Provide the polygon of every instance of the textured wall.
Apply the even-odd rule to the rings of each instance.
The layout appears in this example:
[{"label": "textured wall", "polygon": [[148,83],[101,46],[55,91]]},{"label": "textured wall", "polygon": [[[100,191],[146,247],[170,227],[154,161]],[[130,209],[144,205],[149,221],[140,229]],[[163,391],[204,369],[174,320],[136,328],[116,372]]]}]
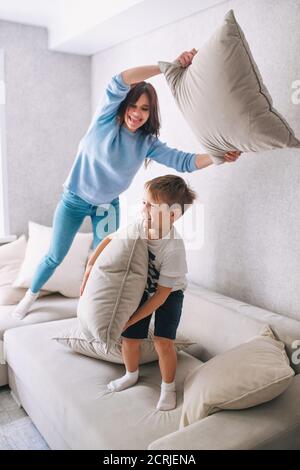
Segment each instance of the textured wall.
[{"label": "textured wall", "polygon": [[10,22],[0,21],[0,47],[5,52],[7,154],[8,166],[8,190],[11,233],[18,234],[27,232],[28,219],[47,225],[51,225],[54,211],[62,190],[62,184],[68,173],[76,153],[78,142],[86,130],[90,118],[91,82],[90,78],[91,58],[82,56],[47,51],[47,29]]},{"label": "textured wall", "polygon": [[[196,250],[193,244],[187,243],[189,275],[192,280],[208,288],[247,302],[284,314],[300,318],[300,150],[279,150],[255,154],[245,154],[235,163],[215,166],[190,174],[182,174],[198,192],[201,207],[197,206],[197,214],[204,214],[203,225],[196,227],[199,238],[203,235],[204,243]],[[245,33],[258,66],[273,98],[275,106],[284,116],[300,137],[300,104],[292,104],[293,82],[300,79],[300,0],[233,0],[222,2],[195,15],[95,55],[92,61],[92,84],[93,110],[110,76],[133,66],[155,63],[159,60],[173,60],[182,51],[200,47],[211,34],[229,9],[233,8],[237,18]],[[171,146],[184,150],[198,152],[202,151],[176,107],[162,75],[148,79],[156,88],[159,96],[162,119],[161,139]],[[153,162],[150,170],[140,170],[131,186],[121,197],[122,219],[126,219],[126,206],[132,209],[141,195],[144,181],[160,174],[176,172]]]}]

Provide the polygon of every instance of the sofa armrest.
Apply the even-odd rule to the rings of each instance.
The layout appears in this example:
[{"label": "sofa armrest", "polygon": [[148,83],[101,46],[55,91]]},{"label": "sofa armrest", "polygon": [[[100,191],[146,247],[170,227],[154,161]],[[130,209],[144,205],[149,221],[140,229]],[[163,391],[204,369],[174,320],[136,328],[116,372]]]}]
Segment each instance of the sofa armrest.
[{"label": "sofa armrest", "polygon": [[148,446],[148,450],[226,450],[271,449],[300,449],[300,373],[293,378],[289,387],[282,395],[267,403],[246,410],[224,411],[216,413],[155,441]]}]

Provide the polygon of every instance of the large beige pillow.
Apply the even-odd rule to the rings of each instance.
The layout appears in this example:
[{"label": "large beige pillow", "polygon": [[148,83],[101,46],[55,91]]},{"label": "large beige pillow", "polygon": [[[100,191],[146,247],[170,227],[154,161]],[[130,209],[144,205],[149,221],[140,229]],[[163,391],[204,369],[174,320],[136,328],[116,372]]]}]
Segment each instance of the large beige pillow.
[{"label": "large beige pillow", "polygon": [[[25,235],[21,235],[17,240],[0,246],[0,305],[13,305],[18,303],[24,296],[26,292],[26,288],[17,287],[13,287],[13,283],[16,279],[25,256],[27,243]],[[40,297],[50,294],[48,291],[42,290],[39,296]]]},{"label": "large beige pillow", "polygon": [[[63,261],[57,268],[52,276],[44,285],[43,289],[53,292],[60,292],[63,296],[74,298],[79,297],[80,289],[86,266],[89,250],[93,237],[91,233],[77,233],[74,239],[70,249]],[[29,235],[25,257],[19,272],[17,278],[13,284],[14,287],[18,287],[29,288],[36,269],[43,256],[45,256],[50,246],[52,231],[52,227],[45,226],[29,221]]]},{"label": "large beige pillow", "polygon": [[289,364],[289,360],[285,352],[284,344],[276,339],[269,326],[265,326],[260,335],[222,354],[216,356],[191,372],[186,378],[184,385],[184,397],[182,413],[180,423],[180,428],[184,427],[211,414],[221,410],[231,410],[248,408],[271,400],[285,391],[289,385],[295,373]]},{"label": "large beige pillow", "polygon": [[[115,363],[122,364],[124,363],[122,356],[122,341],[120,337],[116,342],[112,342],[108,353],[105,352],[105,347],[101,341],[97,340],[88,340],[83,333],[79,325],[72,326],[73,327],[61,332],[56,336],[52,338],[64,346],[70,348],[76,352],[87,356]],[[153,340],[154,334],[153,329],[150,325],[148,338],[141,341],[140,358],[140,364],[151,362],[157,360],[158,356],[155,349]],[[178,335],[174,342],[176,350],[177,352],[186,348],[195,343],[190,341],[181,335]]]},{"label": "large beige pillow", "polygon": [[113,343],[118,340],[127,321],[138,307],[142,297],[146,284],[148,269],[148,256],[147,243],[142,234],[142,225],[140,220],[118,230],[113,238],[97,259],[92,269],[83,294],[79,300],[77,313],[83,332],[87,338],[101,340],[106,354],[113,347]]},{"label": "large beige pillow", "polygon": [[262,77],[253,57],[248,43],[241,28],[235,18],[233,10],[229,10],[225,17],[223,23],[206,43],[199,49],[193,60],[191,65],[184,69],[177,60],[171,63],[161,61],[157,63],[164,74],[177,104],[202,147],[213,157],[214,163],[224,163],[224,154],[231,150],[239,150],[243,152],[254,152],[278,148],[291,147],[300,147],[300,142],[295,136],[292,130],[286,121],[273,106],[272,98],[263,82]]}]

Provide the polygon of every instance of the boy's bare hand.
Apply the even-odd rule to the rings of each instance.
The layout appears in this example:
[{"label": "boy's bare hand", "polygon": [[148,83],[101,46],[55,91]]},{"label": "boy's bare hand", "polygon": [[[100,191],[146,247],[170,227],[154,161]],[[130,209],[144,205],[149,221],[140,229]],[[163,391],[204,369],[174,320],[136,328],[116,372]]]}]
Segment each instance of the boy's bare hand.
[{"label": "boy's bare hand", "polygon": [[233,162],[237,160],[241,154],[243,152],[237,151],[230,151],[232,152],[227,152],[224,156],[225,161],[228,162]]},{"label": "boy's bare hand", "polygon": [[194,48],[190,51],[185,51],[175,60],[179,61],[182,67],[186,67],[190,65],[192,62],[194,57],[197,52],[198,51]]}]

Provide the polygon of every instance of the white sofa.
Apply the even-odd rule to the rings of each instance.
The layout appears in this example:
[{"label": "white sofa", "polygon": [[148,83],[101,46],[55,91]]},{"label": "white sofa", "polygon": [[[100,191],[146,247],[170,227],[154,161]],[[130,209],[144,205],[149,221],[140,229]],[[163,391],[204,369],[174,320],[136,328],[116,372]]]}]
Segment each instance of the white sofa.
[{"label": "white sofa", "polygon": [[[158,411],[155,407],[159,396],[161,379],[157,362],[140,366],[141,375],[138,383],[133,387],[121,392],[111,392],[106,389],[107,382],[123,373],[123,366],[85,357],[64,348],[51,338],[63,329],[74,324],[78,320],[71,318],[7,329],[4,334],[4,347],[8,366],[9,384],[14,396],[23,406],[52,449],[118,449],[122,450],[139,449],[157,450],[246,449],[300,449],[300,364],[291,364],[296,373],[287,391],[273,401],[247,410],[219,412],[178,431],[182,402],[183,382],[190,370],[217,354],[237,345],[260,332],[262,324],[268,323],[280,339],[285,342],[289,357],[294,352],[292,345],[294,340],[300,339],[300,321],[264,310],[190,284],[186,292],[180,331],[197,343],[186,352],[178,353],[177,381],[178,399],[177,409],[167,412]],[[52,298],[42,300],[48,303],[50,311]]]},{"label": "white sofa", "polygon": [[5,386],[8,382],[7,365],[4,359],[4,347],[3,336],[5,331],[12,328],[22,327],[30,324],[53,321],[67,318],[76,317],[78,299],[74,298],[67,298],[57,293],[41,298],[37,300],[32,308],[30,315],[26,316],[23,320],[19,320],[12,317],[11,313],[15,307],[14,305],[0,306],[0,386]]}]

